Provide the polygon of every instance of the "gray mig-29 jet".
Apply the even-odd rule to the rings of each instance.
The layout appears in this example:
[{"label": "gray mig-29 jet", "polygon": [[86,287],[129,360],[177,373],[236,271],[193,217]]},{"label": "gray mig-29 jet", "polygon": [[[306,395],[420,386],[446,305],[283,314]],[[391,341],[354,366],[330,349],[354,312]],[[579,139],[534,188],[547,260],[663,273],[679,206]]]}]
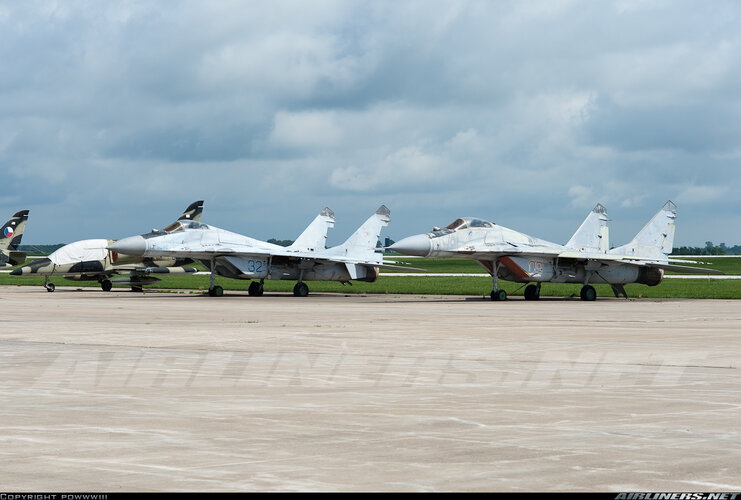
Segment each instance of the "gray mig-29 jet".
[{"label": "gray mig-29 jet", "polygon": [[605,283],[611,286],[616,297],[622,295],[627,298],[624,288],[624,284],[635,283],[656,286],[662,281],[665,270],[710,274],[723,274],[718,271],[671,264],[670,262],[691,263],[695,262],[667,258],[671,252],[675,231],[676,205],[669,200],[643,229],[626,245],[610,249],[606,212],[600,203],[595,207],[565,246],[532,237],[485,220],[474,218],[460,218],[444,228],[434,228],[432,232],[407,237],[388,247],[402,254],[426,257],[464,257],[477,260],[492,276],[493,286],[491,300],[506,300],[507,293],[497,287],[497,278],[520,283],[532,283],[524,289],[525,300],[538,300],[542,282],[582,283],[581,300],[592,301],[596,299],[596,291],[589,283]]},{"label": "gray mig-29 jet", "polygon": [[188,258],[201,261],[211,273],[209,296],[223,296],[223,287],[214,284],[215,275],[238,279],[253,280],[248,289],[249,295],[262,296],[264,279],[279,280],[297,280],[293,290],[294,295],[304,297],[308,295],[309,289],[305,281],[337,281],[348,284],[352,280],[373,282],[378,278],[378,267],[394,267],[383,265],[382,254],[375,252],[381,229],[390,221],[390,211],[383,205],[341,245],[326,249],[327,230],[334,226],[334,214],[329,208],[324,208],[291,246],[284,247],[255,239],[201,223],[184,221],[174,224],[165,231],[124,238],[108,246],[111,251],[153,258],[169,257]]},{"label": "gray mig-29 jet", "polygon": [[19,245],[20,245],[22,237],[28,218],[29,210],[23,210],[16,213],[4,224],[0,230],[0,267],[19,265],[24,263],[26,259],[26,253],[17,251]]},{"label": "gray mig-29 jet", "polygon": [[[50,292],[55,291],[55,285],[49,282],[50,276],[60,276],[73,281],[98,281],[104,291],[110,291],[114,283],[132,286],[132,291],[142,291],[142,286],[161,281],[153,274],[178,274],[195,273],[196,269],[192,267],[182,267],[193,261],[168,257],[154,260],[128,255],[113,251],[109,251],[106,247],[115,241],[106,239],[90,239],[73,242],[58,249],[46,258],[37,259],[26,266],[17,268],[9,274],[17,276],[30,276],[39,275],[45,277],[44,287]],[[199,221],[203,208],[203,201],[196,201],[188,206],[178,221]],[[120,274],[126,274],[123,279],[111,278]],[[156,233],[161,230],[152,230]]]}]

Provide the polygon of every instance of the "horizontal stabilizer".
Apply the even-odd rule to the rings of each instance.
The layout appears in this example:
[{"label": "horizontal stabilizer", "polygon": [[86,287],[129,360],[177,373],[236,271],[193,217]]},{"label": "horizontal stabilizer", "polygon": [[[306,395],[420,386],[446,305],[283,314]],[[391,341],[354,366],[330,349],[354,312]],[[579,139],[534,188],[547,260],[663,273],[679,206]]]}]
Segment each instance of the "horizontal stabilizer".
[{"label": "horizontal stabilizer", "polygon": [[712,269],[706,268],[700,268],[689,266],[684,266],[672,264],[668,264],[659,262],[657,263],[648,263],[647,266],[661,268],[667,271],[679,272],[692,274],[713,275],[721,275],[726,274],[719,270]]}]

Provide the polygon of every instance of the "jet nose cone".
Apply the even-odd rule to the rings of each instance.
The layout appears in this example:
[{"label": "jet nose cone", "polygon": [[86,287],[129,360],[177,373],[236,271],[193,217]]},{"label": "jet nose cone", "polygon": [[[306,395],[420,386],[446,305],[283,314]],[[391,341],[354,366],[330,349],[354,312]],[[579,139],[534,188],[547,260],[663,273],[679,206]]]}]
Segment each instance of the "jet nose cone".
[{"label": "jet nose cone", "polygon": [[388,248],[391,250],[396,251],[402,254],[426,257],[430,252],[431,246],[430,238],[424,234],[420,234],[408,237],[407,237],[395,243]]},{"label": "jet nose cone", "polygon": [[147,249],[146,240],[141,236],[132,236],[117,241],[107,246],[108,250],[122,254],[137,256],[143,256]]},{"label": "jet nose cone", "polygon": [[23,267],[19,267],[10,272],[10,275],[15,276],[19,276],[23,275]]}]

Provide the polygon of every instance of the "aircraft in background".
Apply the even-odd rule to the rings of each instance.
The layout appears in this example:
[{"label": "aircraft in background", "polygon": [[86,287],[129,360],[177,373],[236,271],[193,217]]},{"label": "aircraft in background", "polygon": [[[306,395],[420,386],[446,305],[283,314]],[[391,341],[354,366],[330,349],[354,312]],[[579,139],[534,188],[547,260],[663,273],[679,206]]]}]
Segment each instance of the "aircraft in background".
[{"label": "aircraft in background", "polygon": [[0,267],[19,265],[24,263],[26,259],[26,252],[16,251],[21,242],[22,237],[28,218],[29,210],[23,210],[14,214],[0,229]]},{"label": "aircraft in background", "polygon": [[[108,251],[106,247],[115,241],[106,239],[90,239],[70,243],[58,249],[46,258],[36,259],[27,265],[15,269],[10,274],[16,276],[45,276],[44,287],[50,292],[55,291],[55,285],[49,281],[51,276],[60,276],[73,281],[98,281],[104,291],[110,291],[114,283],[132,286],[132,291],[142,291],[142,287],[159,281],[155,274],[178,274],[195,273],[196,269],[192,267],[182,267],[192,262],[181,259],[167,258],[154,260],[122,254],[114,251]],[[190,204],[176,222],[183,221],[199,221],[203,208],[203,200]],[[167,228],[160,230],[153,229],[151,234],[165,233]],[[115,275],[124,275],[123,279],[111,278]]]},{"label": "aircraft in background", "polygon": [[506,300],[507,293],[498,287],[498,279],[529,284],[524,290],[525,300],[538,300],[542,282],[569,283],[582,283],[580,298],[586,301],[596,300],[596,291],[590,283],[610,284],[616,297],[620,295],[628,298],[623,285],[633,282],[655,287],[662,281],[665,270],[707,274],[724,274],[719,271],[678,265],[673,263],[697,263],[693,261],[670,259],[675,231],[676,205],[669,200],[627,245],[610,249],[607,213],[600,203],[595,207],[566,245],[560,245],[527,235],[482,219],[472,218],[460,218],[444,228],[433,228],[433,232],[406,237],[388,248],[403,254],[424,257],[463,257],[477,260],[492,276],[493,286],[491,300]]},{"label": "aircraft in background", "polygon": [[390,220],[390,211],[383,205],[341,245],[326,249],[326,235],[329,228],[334,227],[334,213],[328,208],[323,209],[291,246],[283,247],[198,222],[180,221],[161,233],[152,233],[122,239],[108,246],[110,251],[151,258],[187,258],[201,261],[211,273],[209,296],[223,296],[223,287],[214,284],[215,275],[236,279],[253,280],[248,289],[249,295],[262,296],[264,280],[297,280],[293,290],[294,295],[304,297],[308,295],[309,289],[305,281],[337,281],[348,284],[351,280],[373,282],[377,280],[379,267],[397,267],[384,265],[381,254],[376,251],[381,230]]}]

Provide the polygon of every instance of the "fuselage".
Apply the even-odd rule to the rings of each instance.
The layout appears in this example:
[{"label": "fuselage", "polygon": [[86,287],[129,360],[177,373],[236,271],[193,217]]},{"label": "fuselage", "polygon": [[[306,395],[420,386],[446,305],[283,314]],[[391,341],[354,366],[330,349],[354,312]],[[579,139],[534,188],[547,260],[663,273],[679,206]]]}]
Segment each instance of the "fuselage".
[{"label": "fuselage", "polygon": [[107,276],[130,270],[134,265],[142,267],[168,267],[182,265],[174,258],[164,258],[155,260],[108,251],[106,247],[114,240],[100,239],[89,239],[71,243],[60,248],[45,258],[36,259],[27,265],[17,268],[10,275],[23,276],[62,276],[68,279],[85,281],[98,279],[103,276]]},{"label": "fuselage", "polygon": [[616,263],[597,259],[608,259],[608,253],[596,251],[584,252],[544,240],[477,218],[460,218],[444,228],[435,228],[432,232],[410,236],[394,244],[389,248],[403,254],[434,258],[470,258],[476,260],[491,274],[505,280],[522,283],[537,282],[582,283],[588,282],[614,284],[640,283],[652,286],[660,283],[663,277],[662,269]]},{"label": "fuselage", "polygon": [[377,267],[361,265],[351,273],[348,265],[331,261],[331,255],[325,250],[291,252],[290,249],[202,223],[193,221],[173,225],[165,231],[158,231],[119,240],[111,248],[130,254],[151,258],[187,258],[201,261],[204,266],[219,275],[236,279],[261,280],[267,279],[276,280],[334,281],[347,282],[352,279],[364,281],[376,281],[378,274]]}]

